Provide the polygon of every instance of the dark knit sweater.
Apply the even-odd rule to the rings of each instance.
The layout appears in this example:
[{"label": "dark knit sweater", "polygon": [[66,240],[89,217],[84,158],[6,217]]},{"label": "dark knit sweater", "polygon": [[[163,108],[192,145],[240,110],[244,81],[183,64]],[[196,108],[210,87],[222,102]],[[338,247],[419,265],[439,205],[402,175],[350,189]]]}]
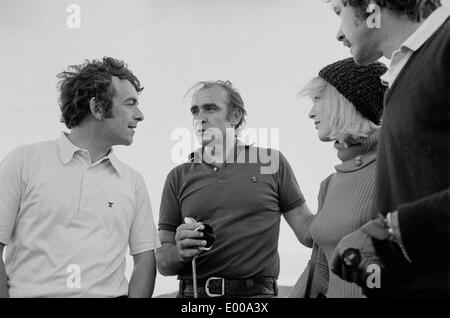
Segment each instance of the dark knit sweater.
[{"label": "dark knit sweater", "polygon": [[388,270],[382,273],[380,289],[365,291],[367,296],[417,296],[448,295],[448,253],[450,244],[448,235],[449,223],[449,189],[450,139],[450,19],[448,19],[409,60],[386,95],[382,126],[378,146],[375,193],[373,211],[385,214],[397,210],[402,240],[406,250],[412,260],[411,265],[388,244],[376,244],[388,265]]}]

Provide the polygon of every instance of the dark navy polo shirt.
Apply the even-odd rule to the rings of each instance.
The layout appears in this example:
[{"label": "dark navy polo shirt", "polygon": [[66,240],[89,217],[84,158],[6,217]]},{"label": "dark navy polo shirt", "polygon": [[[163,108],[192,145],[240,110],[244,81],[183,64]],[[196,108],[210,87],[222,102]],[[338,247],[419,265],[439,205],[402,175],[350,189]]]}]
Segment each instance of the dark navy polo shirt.
[{"label": "dark navy polo shirt", "polygon": [[[185,217],[192,217],[201,222],[210,224],[213,228],[216,239],[214,246],[210,251],[204,252],[197,258],[197,275],[199,279],[215,276],[226,278],[243,279],[253,277],[278,277],[279,271],[278,238],[281,213],[286,212],[303,204],[305,201],[289,163],[279,151],[249,146],[241,146],[233,163],[225,163],[220,169],[191,157],[191,161],[177,166],[168,174],[163,191],[160,210],[159,229],[175,232],[177,227],[182,223]],[[180,279],[192,279],[191,264],[187,263],[178,274]],[[272,157],[272,165],[267,161]]]}]

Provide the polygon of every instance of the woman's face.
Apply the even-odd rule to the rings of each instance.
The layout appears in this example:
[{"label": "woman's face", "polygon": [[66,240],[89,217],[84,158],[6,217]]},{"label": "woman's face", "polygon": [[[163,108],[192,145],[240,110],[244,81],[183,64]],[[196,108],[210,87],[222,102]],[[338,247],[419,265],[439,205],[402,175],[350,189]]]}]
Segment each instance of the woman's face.
[{"label": "woman's face", "polygon": [[325,142],[332,141],[330,137],[332,130],[329,123],[329,118],[325,111],[324,100],[321,96],[312,96],[313,106],[308,116],[314,121],[315,127],[318,131],[318,136],[320,140]]}]

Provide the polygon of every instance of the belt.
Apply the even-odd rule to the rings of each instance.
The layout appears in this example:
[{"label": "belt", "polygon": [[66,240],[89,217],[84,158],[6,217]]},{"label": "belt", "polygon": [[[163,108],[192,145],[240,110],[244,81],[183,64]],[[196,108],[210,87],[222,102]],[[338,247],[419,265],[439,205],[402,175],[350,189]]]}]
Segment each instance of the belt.
[{"label": "belt", "polygon": [[[249,297],[259,295],[265,295],[278,296],[278,288],[276,278],[270,277],[243,279],[227,279],[216,277],[210,277],[210,278],[197,281],[197,289],[199,297]],[[192,280],[183,279],[185,280],[180,280],[179,287],[179,296],[184,297],[193,297],[194,293],[193,284]]]}]

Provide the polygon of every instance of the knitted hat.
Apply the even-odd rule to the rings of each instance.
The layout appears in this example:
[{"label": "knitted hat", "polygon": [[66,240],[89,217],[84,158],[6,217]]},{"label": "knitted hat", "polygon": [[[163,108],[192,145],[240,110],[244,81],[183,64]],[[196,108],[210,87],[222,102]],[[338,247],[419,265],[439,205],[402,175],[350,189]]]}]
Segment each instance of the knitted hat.
[{"label": "knitted hat", "polygon": [[382,85],[380,77],[387,71],[387,67],[383,63],[377,62],[365,66],[357,65],[351,57],[328,65],[319,72],[319,76],[336,88],[347,100],[349,100],[362,115],[376,124],[380,124],[383,108],[383,100],[386,87]]}]

